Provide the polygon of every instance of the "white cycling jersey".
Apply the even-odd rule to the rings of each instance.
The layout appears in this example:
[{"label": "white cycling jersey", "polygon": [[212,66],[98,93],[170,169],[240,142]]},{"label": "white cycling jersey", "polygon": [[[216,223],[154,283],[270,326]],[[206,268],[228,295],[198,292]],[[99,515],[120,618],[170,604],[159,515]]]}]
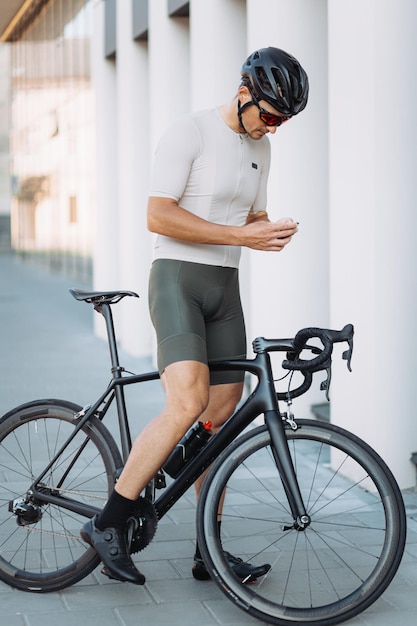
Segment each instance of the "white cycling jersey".
[{"label": "white cycling jersey", "polygon": [[[248,213],[266,210],[266,191],[270,162],[270,144],[267,135],[256,141],[247,135],[234,132],[224,121],[217,108],[195,113],[180,119],[164,134],[157,147],[150,187],[149,196],[174,198],[182,208],[204,219],[214,223],[239,226],[245,224]],[[241,249],[237,246],[198,244],[183,241],[157,234],[154,252],[154,259],[171,259],[227,267],[238,267]]]}]

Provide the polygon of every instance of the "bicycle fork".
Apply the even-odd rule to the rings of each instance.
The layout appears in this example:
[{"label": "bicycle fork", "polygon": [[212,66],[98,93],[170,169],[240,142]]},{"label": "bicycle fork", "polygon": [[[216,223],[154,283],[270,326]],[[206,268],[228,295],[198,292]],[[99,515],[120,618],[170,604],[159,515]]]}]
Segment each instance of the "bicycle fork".
[{"label": "bicycle fork", "polygon": [[265,422],[269,431],[272,443],[271,448],[289,504],[294,521],[294,525],[284,527],[284,531],[294,529],[300,531],[305,530],[309,525],[311,520],[305,509],[294,466],[289,449],[283,421],[278,411],[270,410],[265,412]]},{"label": "bicycle fork", "polygon": [[[279,408],[278,401],[274,385],[274,381],[270,358],[268,351],[268,341],[259,337],[253,345],[257,357],[253,360],[235,361],[212,364],[213,369],[218,370],[227,369],[232,363],[234,368],[253,373],[258,379],[258,385],[256,389],[236,413],[240,413],[243,426],[249,424],[253,418],[253,413],[264,414],[265,422],[270,435],[272,452],[287,498],[294,522],[292,526],[285,527],[285,530],[295,529],[300,531],[306,529],[310,524],[311,520],[306,511],[288,444],[285,432],[285,426]],[[229,423],[226,423],[216,437],[222,436],[222,431],[228,432]],[[236,433],[232,433],[231,441],[237,436],[242,429]]]}]

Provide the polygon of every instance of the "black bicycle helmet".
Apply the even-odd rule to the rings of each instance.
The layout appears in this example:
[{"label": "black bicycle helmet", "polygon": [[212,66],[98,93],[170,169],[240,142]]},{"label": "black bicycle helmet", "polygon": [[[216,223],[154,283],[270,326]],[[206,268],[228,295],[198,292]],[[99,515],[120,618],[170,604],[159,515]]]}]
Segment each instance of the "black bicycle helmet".
[{"label": "black bicycle helmet", "polygon": [[253,90],[255,97],[259,100],[264,100],[285,116],[294,116],[305,108],[308,98],[309,84],[306,72],[295,58],[281,49],[269,47],[260,49],[252,53],[243,64],[241,72],[242,77],[250,80],[249,89]]}]

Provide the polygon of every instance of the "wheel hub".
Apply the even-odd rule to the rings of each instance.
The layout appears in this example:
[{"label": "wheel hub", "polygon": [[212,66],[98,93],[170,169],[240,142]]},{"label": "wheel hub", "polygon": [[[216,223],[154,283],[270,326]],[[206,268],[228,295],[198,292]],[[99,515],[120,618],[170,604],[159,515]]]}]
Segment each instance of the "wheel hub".
[{"label": "wheel hub", "polygon": [[26,526],[38,522],[42,517],[42,511],[40,506],[32,502],[28,501],[24,498],[19,498],[9,502],[9,512],[13,513],[16,517],[16,521],[19,526]]},{"label": "wheel hub", "polygon": [[283,531],[295,530],[298,531],[305,531],[311,523],[311,519],[310,516],[306,515],[302,515],[301,517],[297,517],[297,518],[292,524],[288,525],[284,525],[282,528]]}]

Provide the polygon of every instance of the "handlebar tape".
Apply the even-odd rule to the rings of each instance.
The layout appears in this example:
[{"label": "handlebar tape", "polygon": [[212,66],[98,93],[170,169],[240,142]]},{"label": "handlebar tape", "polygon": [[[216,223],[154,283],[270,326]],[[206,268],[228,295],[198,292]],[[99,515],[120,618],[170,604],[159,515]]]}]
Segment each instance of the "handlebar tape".
[{"label": "handlebar tape", "polygon": [[[353,339],[354,329],[352,324],[348,324],[340,331],[312,327],[301,329],[294,338],[293,343],[294,350],[287,352],[287,359],[283,360],[282,367],[285,369],[306,372],[316,372],[329,367],[331,362],[331,356],[333,348],[333,344],[347,341],[349,345],[349,349],[343,353],[342,358],[348,361],[348,369],[351,371],[350,363],[353,349]],[[303,349],[307,347],[308,339],[318,338],[323,345],[323,347],[317,357],[309,360],[298,358]]]}]

